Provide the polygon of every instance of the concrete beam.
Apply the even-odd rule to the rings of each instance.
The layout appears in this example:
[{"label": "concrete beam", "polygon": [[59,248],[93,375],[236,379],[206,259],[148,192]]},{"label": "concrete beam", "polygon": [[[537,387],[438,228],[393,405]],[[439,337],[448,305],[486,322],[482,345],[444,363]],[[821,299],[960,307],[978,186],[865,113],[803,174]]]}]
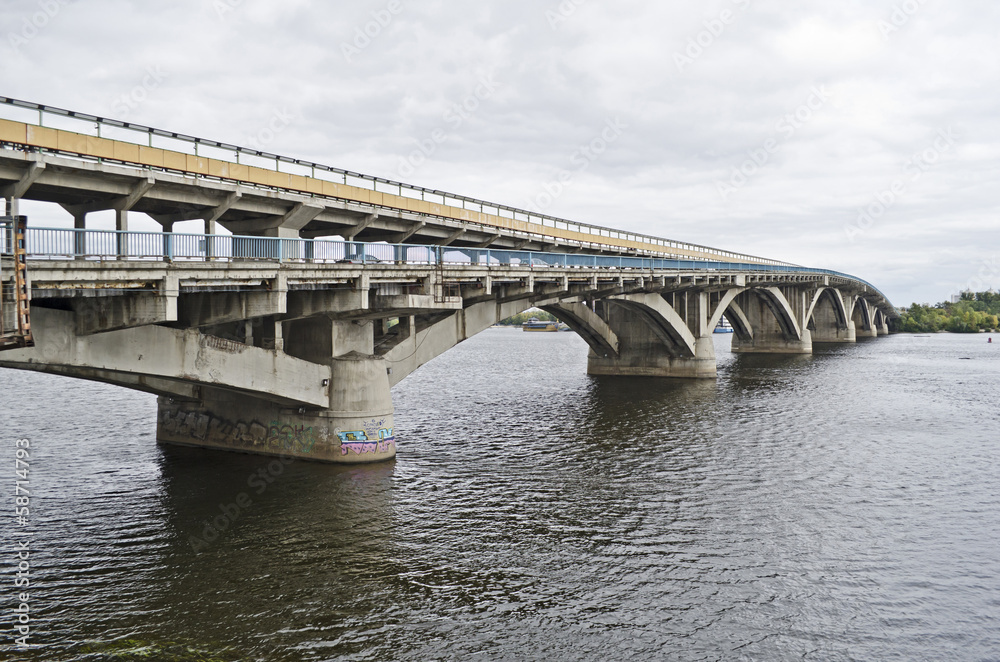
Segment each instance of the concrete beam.
[{"label": "concrete beam", "polygon": [[111,384],[152,394],[184,400],[197,400],[200,396],[201,386],[184,380],[165,379],[136,374],[113,371],[96,368],[70,367],[37,363],[20,364],[17,368],[31,371]]},{"label": "concrete beam", "polygon": [[286,293],[268,290],[253,291],[202,293],[186,293],[178,298],[177,321],[186,327],[197,328],[270,316],[283,315],[286,310]]},{"label": "concrete beam", "polygon": [[421,221],[408,230],[395,237],[393,243],[403,243],[427,225],[426,221]]},{"label": "concrete beam", "polygon": [[441,240],[432,243],[435,245],[443,246],[447,246],[467,232],[467,228],[461,228],[454,231],[447,237]]},{"label": "concrete beam", "polygon": [[324,211],[325,207],[321,205],[314,205],[301,202],[294,206],[291,210],[282,217],[280,227],[297,231],[302,229],[317,216]]},{"label": "concrete beam", "polygon": [[209,224],[218,222],[224,214],[234,207],[234,206],[243,196],[242,191],[237,189],[229,194],[223,202],[215,207],[205,212],[202,218]]},{"label": "concrete beam", "polygon": [[18,182],[7,186],[0,190],[0,196],[9,200],[22,198],[44,172],[46,167],[45,163],[40,161],[35,161],[30,165],[28,169],[22,176]]},{"label": "concrete beam", "polygon": [[32,329],[36,344],[34,348],[4,351],[0,367],[31,369],[39,364],[64,367],[70,375],[75,368],[82,368],[84,373],[96,369],[213,386],[230,391],[251,395],[276,403],[327,408],[330,402],[329,384],[331,377],[330,366],[313,363],[271,350],[266,350],[203,334],[195,330],[181,330],[153,325],[114,331],[83,337],[75,335],[73,312],[34,307],[32,311]]},{"label": "concrete beam", "polygon": [[[106,210],[114,210],[120,212],[126,212],[133,208],[152,188],[156,182],[152,174],[134,183],[128,195],[112,199],[101,201],[96,201],[78,205],[72,205],[62,204],[61,206],[75,217],[79,215]],[[165,223],[158,218],[153,217],[158,222]]]},{"label": "concrete beam", "polygon": [[501,238],[502,235],[498,233],[498,234],[493,235],[486,240],[475,245],[474,248],[483,249],[487,248],[496,241]]},{"label": "concrete beam", "polygon": [[90,297],[75,299],[72,304],[75,315],[75,327],[77,335],[83,336],[145,325],[176,321],[177,317],[176,298],[172,302],[170,297],[153,292],[113,297]]},{"label": "concrete beam", "polygon": [[342,236],[343,236],[345,240],[351,241],[361,232],[368,227],[378,219],[378,213],[373,213],[365,216],[358,224],[344,232]]}]

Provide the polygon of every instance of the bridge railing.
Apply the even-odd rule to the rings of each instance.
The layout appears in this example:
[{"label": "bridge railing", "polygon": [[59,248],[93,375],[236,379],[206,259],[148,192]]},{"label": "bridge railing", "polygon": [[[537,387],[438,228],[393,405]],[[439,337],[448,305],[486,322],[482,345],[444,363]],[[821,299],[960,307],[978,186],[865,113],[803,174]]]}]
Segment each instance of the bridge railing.
[{"label": "bridge railing", "polygon": [[[520,208],[356,172],[304,160],[128,122],[0,96],[0,118],[46,128],[57,129],[144,146],[164,149],[239,165],[249,165],[280,173],[299,175],[407,198],[529,223],[551,229],[552,234],[537,234],[532,229],[521,233],[532,236],[558,236],[561,230],[580,233],[583,243],[622,249],[622,245],[608,240],[646,244],[650,255],[673,255],[700,254],[699,259],[781,265],[781,261],[640,233],[573,221]],[[79,156],[78,152],[53,151]]]},{"label": "bridge railing", "polygon": [[[88,260],[92,261],[231,262],[258,261],[277,263],[442,266],[513,266],[541,271],[552,268],[575,268],[655,271],[659,270],[717,272],[814,274],[848,279],[863,284],[889,302],[879,290],[866,281],[845,273],[822,269],[783,265],[661,258],[467,248],[431,245],[399,244],[312,239],[80,229],[28,227],[26,238],[28,257],[33,260]],[[0,252],[9,257],[11,246],[8,231],[0,232]]]}]

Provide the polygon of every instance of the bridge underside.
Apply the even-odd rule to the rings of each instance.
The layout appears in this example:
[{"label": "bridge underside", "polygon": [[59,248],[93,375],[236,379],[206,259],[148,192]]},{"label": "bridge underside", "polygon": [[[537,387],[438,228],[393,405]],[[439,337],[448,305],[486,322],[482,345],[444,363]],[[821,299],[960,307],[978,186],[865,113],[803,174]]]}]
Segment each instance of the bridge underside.
[{"label": "bridge underside", "polygon": [[329,264],[95,262],[32,262],[32,327],[36,346],[0,353],[0,365],[106,382],[159,395],[157,437],[162,442],[347,463],[392,459],[397,451],[390,388],[430,360],[503,319],[536,305],[568,324],[589,345],[589,374],[674,378],[713,378],[716,373],[712,332],[724,316],[734,329],[734,351],[807,353],[814,342],[844,342],[889,331],[887,319],[870,293],[850,282],[802,274],[673,273],[657,274],[631,269],[538,268],[531,266],[434,266]]}]

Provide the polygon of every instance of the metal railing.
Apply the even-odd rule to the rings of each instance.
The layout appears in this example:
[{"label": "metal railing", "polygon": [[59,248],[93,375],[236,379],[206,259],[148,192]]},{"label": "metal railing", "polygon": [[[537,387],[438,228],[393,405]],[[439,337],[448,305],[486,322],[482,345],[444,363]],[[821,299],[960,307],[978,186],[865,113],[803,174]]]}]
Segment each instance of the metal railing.
[{"label": "metal railing", "polygon": [[250,165],[288,174],[304,175],[319,179],[483,213],[588,235],[584,243],[625,248],[619,245],[602,242],[604,238],[652,244],[659,253],[677,255],[679,251],[691,251],[718,257],[719,261],[732,260],[758,264],[789,265],[786,262],[602,226],[576,222],[519,208],[414,185],[263,151],[164,130],[124,121],[106,118],[6,97],[0,97],[0,119],[9,119],[39,126],[74,131],[78,133],[192,154],[237,164]]},{"label": "metal railing", "polygon": [[[697,271],[718,276],[721,272],[814,274],[848,279],[865,285],[889,303],[889,299],[868,282],[845,273],[822,269],[783,265],[625,256],[608,256],[581,254],[451,247],[447,246],[244,236],[27,227],[27,256],[33,260],[86,260],[95,261],[226,262],[259,261],[283,263],[440,266],[467,267],[486,266],[527,268],[541,272],[551,268],[572,268],[656,271]],[[1,232],[0,252],[10,256],[9,232]]]}]

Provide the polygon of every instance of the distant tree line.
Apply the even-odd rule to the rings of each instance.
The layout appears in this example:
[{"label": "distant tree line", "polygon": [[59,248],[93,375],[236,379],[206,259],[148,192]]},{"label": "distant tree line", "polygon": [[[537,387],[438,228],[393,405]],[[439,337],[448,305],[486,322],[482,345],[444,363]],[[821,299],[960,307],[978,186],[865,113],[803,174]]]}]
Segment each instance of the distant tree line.
[{"label": "distant tree line", "polygon": [[543,321],[556,321],[557,317],[547,312],[536,309],[532,309],[518,314],[498,322],[499,325],[518,326],[533,318]]},{"label": "distant tree line", "polygon": [[989,291],[980,293],[963,292],[959,301],[939,303],[935,306],[914,304],[901,313],[901,330],[905,332],[930,333],[941,331],[960,333],[974,333],[982,330],[991,331],[1000,329],[1000,294]]}]

